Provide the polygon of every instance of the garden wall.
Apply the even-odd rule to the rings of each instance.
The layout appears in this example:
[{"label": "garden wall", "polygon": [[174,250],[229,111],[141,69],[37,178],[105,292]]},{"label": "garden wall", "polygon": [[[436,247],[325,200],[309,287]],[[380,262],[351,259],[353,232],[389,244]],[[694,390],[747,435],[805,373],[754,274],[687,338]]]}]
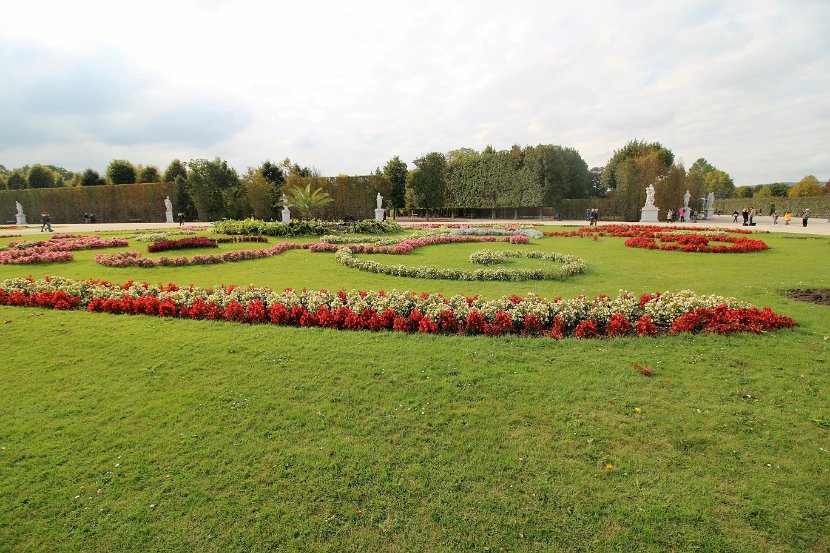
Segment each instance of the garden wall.
[{"label": "garden wall", "polygon": [[83,213],[94,214],[96,222],[127,222],[131,220],[139,220],[143,222],[165,222],[164,198],[168,196],[175,201],[175,183],[151,183],[149,184],[109,185],[68,188],[50,188],[0,191],[0,224],[14,223],[16,211],[15,202],[20,201],[29,224],[40,224],[40,212],[45,210],[49,211],[53,223],[83,223]]},{"label": "garden wall", "polygon": [[785,211],[789,210],[796,215],[800,215],[806,207],[817,216],[826,216],[830,210],[830,194],[816,197],[768,197],[736,198],[723,199],[715,201],[715,211],[725,214],[729,214],[736,210],[741,211],[744,207],[748,208],[755,207],[761,215],[767,215],[771,212],[772,205],[778,211],[779,215],[783,215]]}]

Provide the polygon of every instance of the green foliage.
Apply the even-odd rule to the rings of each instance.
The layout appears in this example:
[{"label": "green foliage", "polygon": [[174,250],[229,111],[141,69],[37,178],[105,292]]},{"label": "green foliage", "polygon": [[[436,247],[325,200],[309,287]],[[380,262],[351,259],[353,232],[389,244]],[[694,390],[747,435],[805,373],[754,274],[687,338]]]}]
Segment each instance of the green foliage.
[{"label": "green foliage", "polygon": [[299,211],[301,215],[307,218],[311,216],[327,205],[334,202],[333,198],[321,188],[312,188],[311,182],[304,187],[295,187],[289,188],[285,191],[290,207]]},{"label": "green foliage", "polygon": [[754,195],[765,197],[784,197],[788,196],[790,186],[784,183],[773,183],[762,186]]},{"label": "green foliage", "polygon": [[98,172],[91,168],[87,168],[82,172],[80,180],[80,184],[83,186],[88,186],[101,185],[105,184],[104,179],[101,178]]},{"label": "green foliage", "polygon": [[736,198],[749,198],[753,197],[754,193],[754,186],[741,186],[734,189],[732,196]]},{"label": "green foliage", "polygon": [[27,179],[29,188],[51,188],[55,186],[55,174],[52,170],[45,166],[40,164],[35,164],[28,171]]},{"label": "green foliage", "polygon": [[175,182],[177,177],[181,176],[182,178],[187,179],[187,170],[184,163],[177,159],[175,159],[170,162],[164,173],[164,182]]},{"label": "green foliage", "polygon": [[416,206],[427,210],[444,207],[446,198],[446,171],[447,165],[446,158],[442,153],[432,152],[415,160],[414,163],[418,170],[412,177],[410,182]]},{"label": "green foliage", "polygon": [[[623,164],[628,160],[637,158],[652,152],[656,153],[658,159],[661,165],[667,170],[674,162],[674,155],[672,151],[662,145],[658,142],[649,143],[635,139],[627,143],[623,148],[616,150],[606,165],[603,173],[602,182],[603,187],[607,189],[615,189],[619,186],[620,177],[619,173]],[[647,185],[652,183],[641,183],[644,190]],[[630,176],[630,169],[622,169]]]},{"label": "green foliage", "polygon": [[242,187],[248,203],[253,212],[253,216],[258,219],[267,219],[272,217],[274,210],[276,188],[274,183],[265,177],[261,169],[248,168],[247,172],[242,176]]},{"label": "green foliage", "polygon": [[398,156],[395,156],[387,162],[383,170],[384,175],[388,178],[391,186],[388,201],[390,206],[394,211],[403,208],[405,204],[406,181],[408,173],[408,168],[406,163],[401,160]]},{"label": "green foliage", "polygon": [[604,171],[604,167],[594,167],[590,169],[591,181],[588,193],[589,197],[593,197],[600,198],[605,197],[607,191],[602,184],[602,175]]},{"label": "green foliage", "polygon": [[228,206],[234,202],[240,185],[239,177],[236,172],[226,161],[217,157],[212,160],[200,159],[193,159],[188,164],[188,183],[189,191],[201,220],[211,221],[220,219],[230,214]]},{"label": "green foliage", "polygon": [[22,190],[28,188],[28,183],[26,175],[22,170],[18,169],[14,169],[6,178],[6,186],[8,190]]},{"label": "green foliage", "polygon": [[735,188],[732,178],[725,172],[718,169],[714,169],[706,174],[704,178],[705,189],[706,193],[711,192],[718,196],[727,197],[731,195]]},{"label": "green foliage", "polygon": [[161,182],[162,180],[160,173],[158,168],[154,166],[146,166],[141,168],[139,172],[138,178],[138,182],[143,183],[150,183]]},{"label": "green foliage", "polygon": [[269,160],[265,160],[259,168],[259,171],[266,180],[274,186],[277,194],[278,194],[280,188],[285,182],[285,176],[281,167],[273,163]]},{"label": "green foliage", "polygon": [[132,184],[136,182],[136,170],[132,163],[126,160],[120,159],[116,159],[111,161],[106,170],[107,181],[111,184]]},{"label": "green foliage", "polygon": [[344,232],[366,234],[393,234],[402,232],[402,227],[392,220],[380,222],[369,219],[346,223],[342,221],[324,221],[317,219],[309,219],[305,220],[293,219],[287,224],[280,222],[269,222],[251,218],[243,220],[233,220],[229,219],[213,222],[214,229],[217,233],[232,235],[255,235],[285,237],[290,236],[322,236],[328,234],[336,234]]},{"label": "green foliage", "polygon": [[788,195],[793,197],[821,196],[824,192],[817,178],[812,175],[807,175],[796,184],[789,189]]},{"label": "green foliage", "polygon": [[173,201],[176,212],[184,213],[187,219],[192,219],[196,217],[196,210],[189,192],[186,179],[181,173],[177,173],[174,183],[175,189]]},{"label": "green foliage", "polygon": [[84,213],[94,213],[97,222],[126,222],[132,219],[148,222],[160,222],[164,220],[163,201],[166,196],[174,197],[174,185],[170,183],[156,183],[152,184],[137,184],[130,186],[111,185],[14,190],[0,191],[0,212],[15,213],[14,203],[17,199],[25,206],[27,216],[49,210],[53,223],[82,223]]}]

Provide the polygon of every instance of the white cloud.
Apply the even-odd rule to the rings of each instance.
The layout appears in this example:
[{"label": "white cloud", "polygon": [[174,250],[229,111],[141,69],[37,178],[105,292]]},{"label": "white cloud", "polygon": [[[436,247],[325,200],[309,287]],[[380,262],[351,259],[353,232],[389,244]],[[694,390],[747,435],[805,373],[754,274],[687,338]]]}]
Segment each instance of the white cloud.
[{"label": "white cloud", "polygon": [[[41,162],[102,169],[114,156],[163,166],[174,157],[222,156],[239,168],[287,156],[331,174],[369,172],[395,154],[408,161],[431,150],[553,142],[577,148],[590,165],[602,165],[616,148],[633,138],[661,141],[689,164],[701,156],[732,174],[738,184],[797,179],[808,173],[830,178],[830,160],[824,151],[830,140],[830,56],[823,22],[830,20],[827,2],[595,2],[581,6],[540,1],[498,2],[326,2],[280,3],[245,1],[199,0],[192,2],[147,2],[130,7],[117,2],[16,2],[0,22],[4,44],[25,45],[13,56],[0,46],[2,73],[16,76],[0,100],[13,108],[0,115],[0,162],[7,166]],[[18,24],[37,19],[38,26]]]}]

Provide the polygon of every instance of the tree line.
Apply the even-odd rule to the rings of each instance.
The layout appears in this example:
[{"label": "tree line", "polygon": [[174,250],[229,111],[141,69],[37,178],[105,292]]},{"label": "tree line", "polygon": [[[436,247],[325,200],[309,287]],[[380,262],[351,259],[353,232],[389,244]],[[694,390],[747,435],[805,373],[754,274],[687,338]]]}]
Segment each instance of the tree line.
[{"label": "tree line", "polygon": [[657,142],[632,140],[614,152],[604,167],[589,167],[576,149],[559,145],[513,146],[508,150],[459,148],[448,152],[429,152],[415,159],[411,168],[396,155],[370,175],[322,177],[316,169],[293,163],[287,158],[278,164],[268,160],[240,174],[223,159],[192,159],[186,163],[174,158],[163,172],[153,165],[136,165],[124,159],[112,160],[102,176],[91,167],[77,173],[55,166],[38,164],[9,171],[0,164],[0,179],[4,188],[15,189],[162,182],[175,183],[175,209],[190,218],[208,220],[253,216],[264,219],[276,219],[284,197],[301,216],[365,216],[376,194],[381,192],[393,214],[403,209],[420,210],[428,215],[437,210],[486,210],[495,215],[496,209],[536,209],[540,215],[545,207],[555,211],[564,200],[605,198],[603,205],[619,219],[637,220],[649,184],[655,185],[655,203],[664,210],[684,205],[683,196],[688,189],[693,199],[690,205],[697,209],[699,199],[712,191],[718,198],[789,195],[820,195],[827,192],[830,182],[822,187],[814,176],[808,176],[795,186],[778,183],[754,187],[736,187],[730,175],[701,157],[686,169],[670,149]]}]

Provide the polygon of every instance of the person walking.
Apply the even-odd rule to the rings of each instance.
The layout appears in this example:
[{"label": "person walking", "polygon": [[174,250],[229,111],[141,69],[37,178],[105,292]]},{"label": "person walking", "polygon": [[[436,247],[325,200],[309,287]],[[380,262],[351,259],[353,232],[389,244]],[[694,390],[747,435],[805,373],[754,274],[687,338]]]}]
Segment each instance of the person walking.
[{"label": "person walking", "polygon": [[182,226],[185,220],[185,216],[183,212],[178,212],[177,217],[179,224],[179,226]]},{"label": "person walking", "polygon": [[51,225],[51,220],[50,215],[47,210],[41,213],[42,223],[41,232],[44,232],[44,228],[48,232],[53,232]]},{"label": "person walking", "polygon": [[743,220],[743,226],[747,226],[749,221],[749,210],[745,207],[741,212]]},{"label": "person walking", "polygon": [[809,208],[806,208],[804,212],[802,218],[803,227],[807,227],[808,223],[808,220],[811,214]]},{"label": "person walking", "polygon": [[739,213],[737,209],[735,209],[732,214],[733,218],[732,222],[737,224],[738,220]]},{"label": "person walking", "polygon": [[779,216],[777,212],[778,211],[773,210],[772,215],[771,213],[773,225],[777,225],[777,221]]},{"label": "person walking", "polygon": [[753,207],[750,208],[749,217],[749,225],[752,226],[755,224],[753,220],[757,213],[756,209]]},{"label": "person walking", "polygon": [[792,218],[792,215],[790,210],[787,210],[785,213],[784,218],[785,222],[785,226],[789,226]]}]

